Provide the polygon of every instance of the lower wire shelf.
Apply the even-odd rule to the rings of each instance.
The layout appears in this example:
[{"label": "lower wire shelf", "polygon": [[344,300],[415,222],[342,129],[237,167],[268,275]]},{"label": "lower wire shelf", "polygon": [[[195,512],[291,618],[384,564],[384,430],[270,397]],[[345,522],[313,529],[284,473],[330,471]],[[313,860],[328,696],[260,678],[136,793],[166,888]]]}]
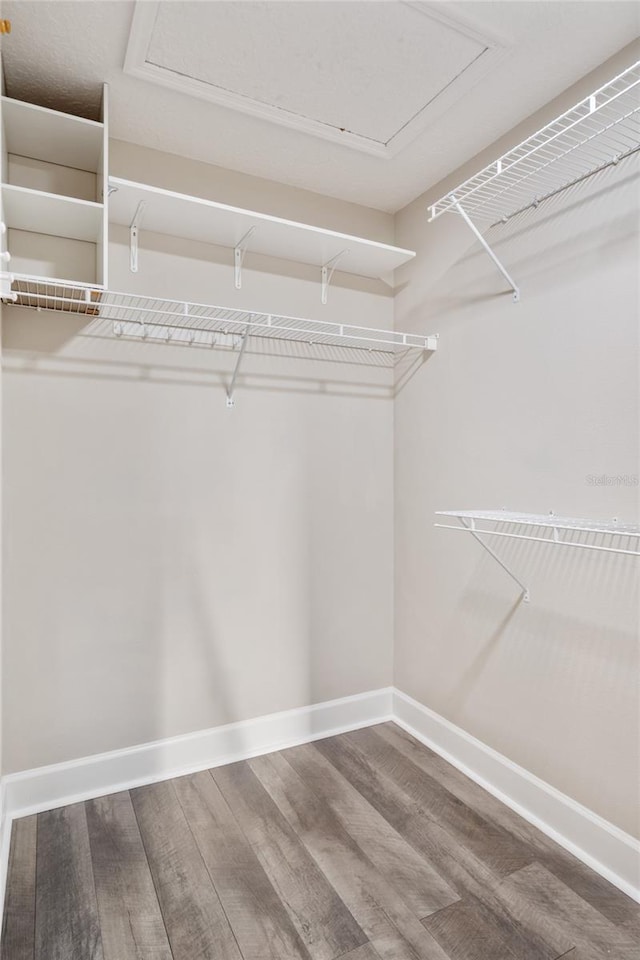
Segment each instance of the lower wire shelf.
[{"label": "lower wire shelf", "polygon": [[603,520],[564,517],[548,514],[541,515],[501,510],[478,510],[474,511],[437,511],[435,515],[458,520],[457,524],[436,522],[433,526],[470,533],[521,588],[523,600],[528,602],[530,598],[528,587],[513,572],[484,540],[484,537],[504,538],[574,547],[630,556],[640,556],[640,525],[618,521],[617,519]]},{"label": "lower wire shelf", "polygon": [[366,351],[389,355],[404,354],[408,351],[436,351],[438,344],[438,335],[421,335],[390,330],[283,315],[216,305],[146,296],[3,274],[5,284],[1,296],[4,301],[34,309],[80,314],[107,323],[110,333],[115,336],[212,347],[229,345],[238,350],[238,360],[230,388],[227,392],[227,405],[233,407],[233,389],[247,338],[286,340],[312,345],[340,347],[355,351]]}]

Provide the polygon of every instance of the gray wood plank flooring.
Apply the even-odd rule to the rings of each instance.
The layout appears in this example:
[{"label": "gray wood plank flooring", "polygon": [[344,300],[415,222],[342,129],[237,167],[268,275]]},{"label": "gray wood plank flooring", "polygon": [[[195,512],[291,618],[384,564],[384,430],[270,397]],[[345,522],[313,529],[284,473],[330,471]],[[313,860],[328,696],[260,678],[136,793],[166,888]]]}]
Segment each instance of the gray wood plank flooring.
[{"label": "gray wood plank flooring", "polygon": [[636,960],[640,955],[640,907],[391,722],[288,750],[29,817],[13,824],[1,948],[2,960],[561,960]]},{"label": "gray wood plank flooring", "polygon": [[174,782],[164,782],[131,790],[133,805],[145,848],[151,873],[164,919],[174,960],[242,960],[239,948],[190,827],[177,797]]},{"label": "gray wood plank flooring", "polygon": [[85,804],[79,803],[40,814],[38,818],[36,864],[35,960],[104,960],[86,816]]},{"label": "gray wood plank flooring", "polygon": [[29,816],[16,821],[13,826],[8,871],[11,882],[7,889],[5,905],[5,920],[3,934],[3,946],[5,954],[17,960],[33,960],[35,948],[36,871],[37,816]]},{"label": "gray wood plank flooring", "polygon": [[172,960],[168,939],[145,852],[129,793],[120,793],[87,802],[86,811],[104,955],[105,960],[118,960],[122,957],[132,956],[139,960]]}]

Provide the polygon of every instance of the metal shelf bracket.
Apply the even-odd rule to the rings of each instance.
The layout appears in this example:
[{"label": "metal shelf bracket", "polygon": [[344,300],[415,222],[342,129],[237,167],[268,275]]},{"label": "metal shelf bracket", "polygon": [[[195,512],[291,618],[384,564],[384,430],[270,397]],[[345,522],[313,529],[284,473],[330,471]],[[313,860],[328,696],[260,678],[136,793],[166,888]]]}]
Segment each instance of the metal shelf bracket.
[{"label": "metal shelf bracket", "polygon": [[134,273],[138,273],[138,234],[144,211],[147,201],[140,201],[137,207],[129,228],[130,236],[130,271]]},{"label": "metal shelf bracket", "polygon": [[327,305],[328,289],[334,272],[340,259],[349,253],[349,249],[345,249],[337,254],[323,265],[321,269],[321,280],[322,284],[321,293],[321,303]]},{"label": "metal shelf bracket", "polygon": [[519,288],[507,270],[471,219],[453,195],[451,198],[453,206],[467,224],[497,267],[513,291],[513,302],[519,302],[520,298],[520,292]]},{"label": "metal shelf bracket", "polygon": [[[530,593],[528,588],[513,572],[481,537],[476,529],[476,521],[471,518],[468,522],[463,518],[458,518],[462,526],[470,532],[477,541],[492,557],[499,565],[518,585],[522,592],[522,599],[525,603],[530,601]],[[440,527],[440,524],[435,525]]]},{"label": "metal shelf bracket", "polygon": [[233,374],[229,387],[226,394],[226,405],[228,409],[232,409],[235,405],[234,396],[236,381],[248,339],[250,324],[248,324],[240,341],[240,346]]},{"label": "metal shelf bracket", "polygon": [[244,257],[250,240],[256,229],[255,225],[247,231],[235,247],[234,252],[235,284],[236,289],[241,289],[242,283],[242,268]]}]

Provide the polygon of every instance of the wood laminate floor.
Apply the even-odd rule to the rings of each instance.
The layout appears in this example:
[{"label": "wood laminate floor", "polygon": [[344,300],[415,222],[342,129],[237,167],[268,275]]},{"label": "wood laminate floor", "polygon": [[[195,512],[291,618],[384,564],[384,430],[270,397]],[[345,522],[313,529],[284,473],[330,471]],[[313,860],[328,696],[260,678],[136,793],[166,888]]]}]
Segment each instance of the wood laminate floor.
[{"label": "wood laminate floor", "polygon": [[242,762],[21,819],[14,823],[2,943],[2,960],[508,960],[637,960],[640,956],[640,907],[395,725],[388,723]]}]

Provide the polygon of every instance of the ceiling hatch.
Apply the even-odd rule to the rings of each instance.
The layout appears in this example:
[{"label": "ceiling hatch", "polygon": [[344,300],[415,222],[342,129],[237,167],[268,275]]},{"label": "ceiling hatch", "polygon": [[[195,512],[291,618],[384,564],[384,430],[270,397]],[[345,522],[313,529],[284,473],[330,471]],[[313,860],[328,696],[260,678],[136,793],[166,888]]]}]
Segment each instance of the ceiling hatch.
[{"label": "ceiling hatch", "polygon": [[494,65],[502,49],[497,42],[443,14],[435,5],[419,2],[371,2],[330,2],[311,0],[304,2],[153,2],[137,0],[125,62],[124,72],[227,107],[379,156],[394,156]]}]

